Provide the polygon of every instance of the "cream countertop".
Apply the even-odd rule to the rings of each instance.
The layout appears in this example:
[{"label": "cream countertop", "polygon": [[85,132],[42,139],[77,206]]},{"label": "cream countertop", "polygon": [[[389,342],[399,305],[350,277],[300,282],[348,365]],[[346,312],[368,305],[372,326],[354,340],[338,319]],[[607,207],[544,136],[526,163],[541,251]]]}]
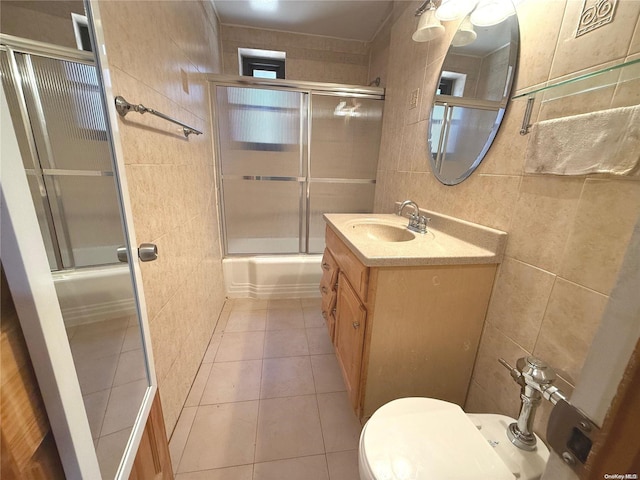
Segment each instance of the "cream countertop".
[{"label": "cream countertop", "polygon": [[370,223],[380,223],[403,228],[407,226],[409,219],[392,214],[323,214],[327,224],[350,248],[365,266],[378,267],[436,265],[471,264],[493,264],[501,262],[504,252],[507,234],[501,231],[461,220],[438,213],[421,210],[421,213],[431,218],[428,232],[423,234],[407,231],[413,235],[414,239],[408,241],[394,242],[375,240],[358,232],[354,225],[365,222]]}]

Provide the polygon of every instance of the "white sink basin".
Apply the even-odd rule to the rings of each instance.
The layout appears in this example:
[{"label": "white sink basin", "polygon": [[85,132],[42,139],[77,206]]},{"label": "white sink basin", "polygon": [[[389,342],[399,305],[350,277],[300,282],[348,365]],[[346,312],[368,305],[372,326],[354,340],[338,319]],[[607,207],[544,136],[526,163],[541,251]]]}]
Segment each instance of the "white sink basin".
[{"label": "white sink basin", "polygon": [[394,214],[323,214],[327,224],[352,250],[356,256],[365,266],[374,267],[465,264],[490,264],[501,263],[506,241],[506,233],[498,230],[451,217],[433,211],[423,211],[431,220],[427,233],[423,234],[413,232],[407,229],[408,219]]},{"label": "white sink basin", "polygon": [[351,232],[357,235],[363,236],[371,240],[386,242],[404,242],[413,240],[416,238],[414,234],[405,227],[377,222],[364,221],[360,222],[353,222],[348,227]]}]

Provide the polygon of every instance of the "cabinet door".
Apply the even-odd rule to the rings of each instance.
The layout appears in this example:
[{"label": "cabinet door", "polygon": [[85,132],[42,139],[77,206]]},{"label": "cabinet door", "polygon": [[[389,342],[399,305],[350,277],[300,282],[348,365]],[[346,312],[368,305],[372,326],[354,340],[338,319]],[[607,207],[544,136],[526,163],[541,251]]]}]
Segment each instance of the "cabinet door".
[{"label": "cabinet door", "polygon": [[367,302],[369,268],[362,263],[351,250],[336,234],[328,225],[325,238],[327,246],[327,250],[329,250],[340,270],[346,277],[362,302]]},{"label": "cabinet door", "polygon": [[339,281],[337,307],[336,330],[336,351],[346,385],[348,394],[353,408],[357,411],[359,398],[359,385],[361,372],[366,316],[366,310],[344,274],[340,272]]},{"label": "cabinet door", "polygon": [[322,290],[322,286],[326,286],[329,290],[333,289],[337,281],[338,273],[338,266],[333,256],[328,249],[325,249],[322,260],[322,265],[323,273],[321,281],[321,292]]},{"label": "cabinet door", "polygon": [[325,322],[331,341],[335,344],[335,318],[336,306],[337,292],[332,290],[330,295],[323,295],[322,300],[322,305],[321,309],[323,318]]},{"label": "cabinet door", "polygon": [[335,336],[335,320],[334,315],[337,296],[337,282],[339,269],[337,264],[328,249],[325,249],[324,255],[322,261],[322,265],[323,273],[320,285],[320,289],[322,300],[321,305],[322,315],[325,321],[330,337],[333,343]]}]

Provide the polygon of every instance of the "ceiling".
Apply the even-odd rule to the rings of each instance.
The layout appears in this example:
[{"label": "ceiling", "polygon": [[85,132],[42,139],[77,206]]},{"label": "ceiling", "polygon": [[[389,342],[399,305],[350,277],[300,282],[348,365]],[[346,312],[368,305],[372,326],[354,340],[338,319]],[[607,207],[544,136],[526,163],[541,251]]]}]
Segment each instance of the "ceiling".
[{"label": "ceiling", "polygon": [[483,57],[493,52],[509,43],[511,39],[511,33],[512,21],[517,21],[516,17],[509,17],[509,21],[505,21],[493,26],[485,27],[475,27],[474,29],[478,36],[474,42],[465,46],[456,48],[454,52],[475,56]]},{"label": "ceiling", "polygon": [[290,32],[310,34],[370,42],[391,11],[393,2],[385,0],[212,0],[220,19],[221,23]]}]

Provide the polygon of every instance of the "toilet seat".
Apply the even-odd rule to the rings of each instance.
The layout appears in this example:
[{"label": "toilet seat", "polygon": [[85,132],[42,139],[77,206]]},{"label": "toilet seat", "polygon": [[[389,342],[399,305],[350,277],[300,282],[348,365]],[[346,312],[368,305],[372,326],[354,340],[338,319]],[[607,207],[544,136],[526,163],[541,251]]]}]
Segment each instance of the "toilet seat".
[{"label": "toilet seat", "polygon": [[479,431],[473,422],[458,405],[430,398],[402,398],[391,402],[378,409],[363,428],[360,440],[359,459],[361,480],[476,480],[480,479],[503,480],[513,480],[514,476]]}]

